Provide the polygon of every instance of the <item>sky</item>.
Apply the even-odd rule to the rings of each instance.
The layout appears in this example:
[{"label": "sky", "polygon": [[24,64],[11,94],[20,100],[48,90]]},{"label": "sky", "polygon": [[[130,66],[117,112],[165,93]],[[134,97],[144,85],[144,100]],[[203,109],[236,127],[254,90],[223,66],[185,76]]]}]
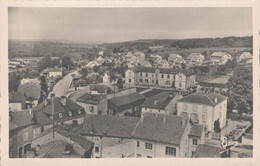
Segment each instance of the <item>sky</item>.
[{"label": "sky", "polygon": [[8,10],[9,39],[40,40],[44,39],[51,40],[59,40],[78,41],[91,43],[114,42],[126,41],[142,39],[174,39],[219,37],[236,36],[247,36],[252,35],[252,8],[193,8],[31,8],[13,7]]}]

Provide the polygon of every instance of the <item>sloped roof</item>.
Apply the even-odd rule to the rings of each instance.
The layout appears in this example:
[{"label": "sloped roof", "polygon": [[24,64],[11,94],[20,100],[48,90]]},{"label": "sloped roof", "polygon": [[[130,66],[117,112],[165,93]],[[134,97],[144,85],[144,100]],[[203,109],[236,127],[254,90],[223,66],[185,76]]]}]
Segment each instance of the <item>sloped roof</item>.
[{"label": "sloped roof", "polygon": [[198,53],[192,53],[185,59],[190,60],[196,61],[200,58],[204,59],[204,56],[202,54]]},{"label": "sloped roof", "polygon": [[90,86],[90,90],[93,91],[97,91],[99,93],[104,93],[109,92],[107,93],[112,93],[112,89],[109,87],[105,85],[95,84],[91,84]]},{"label": "sloped roof", "polygon": [[181,56],[177,54],[171,53],[170,54],[168,58],[168,61],[175,61],[175,60],[180,58]]},{"label": "sloped roof", "polygon": [[251,53],[249,52],[243,52],[239,57],[239,59],[252,59],[253,58]]},{"label": "sloped roof", "polygon": [[[188,122],[188,118],[184,119],[185,123],[182,127],[182,117],[174,115],[162,115],[160,114],[156,115],[151,113],[145,113],[142,121],[139,122],[135,130],[132,135],[133,138],[141,139],[160,142],[172,144],[177,145],[179,145],[183,135]],[[166,120],[164,124],[163,122],[163,116],[165,116]]]},{"label": "sloped roof", "polygon": [[[223,101],[227,99],[227,97],[214,93],[209,93],[211,94],[206,93],[199,92],[195,93],[194,93],[184,97],[177,101],[182,102],[186,102],[202,104],[214,106]],[[215,97],[217,100],[217,102],[215,102]]]},{"label": "sloped roof", "polygon": [[216,147],[211,146],[209,145],[203,144],[199,144],[196,149],[195,153],[195,157],[200,158],[219,158],[220,156],[220,154],[219,153],[223,151],[224,151],[224,149]]},{"label": "sloped roof", "polygon": [[98,104],[103,98],[104,97],[100,95],[96,95],[87,93],[77,99],[76,101],[86,103],[94,104]]},{"label": "sloped roof", "polygon": [[24,85],[20,85],[18,88],[17,92],[19,92],[23,94],[26,94],[26,97],[31,97],[35,99],[38,99],[40,96],[41,88],[39,84],[22,84]]},{"label": "sloped roof", "polygon": [[134,107],[139,106],[145,101],[145,97],[136,92],[122,96],[116,97],[108,100],[109,104],[108,105],[109,107],[111,102],[114,106],[115,106],[119,108],[119,111],[123,111]]},{"label": "sloped roof", "polygon": [[202,133],[204,129],[204,125],[198,124],[196,124],[192,126],[189,133],[189,136],[201,137],[202,135]]},{"label": "sloped roof", "polygon": [[47,71],[50,72],[62,72],[62,68],[47,68]]},{"label": "sloped roof", "polygon": [[[53,101],[54,101],[54,121],[68,120],[77,118],[82,117],[85,115],[85,112],[83,107],[74,102],[67,98],[66,99],[66,106],[63,106],[59,97],[55,97]],[[43,101],[40,105],[33,109],[35,112],[35,114],[36,122],[41,125],[47,125],[52,123],[52,121],[50,118],[50,117],[52,114],[52,102],[50,101],[49,100],[46,106]],[[62,118],[59,118],[58,114],[60,113],[62,114]],[[70,117],[69,113],[71,110],[72,114]],[[81,112],[79,115],[78,110],[81,110]]]},{"label": "sloped roof", "polygon": [[17,92],[9,96],[9,101],[10,103],[21,102],[25,102],[26,98],[25,94],[26,95],[25,93]]},{"label": "sloped roof", "polygon": [[30,125],[32,125],[36,122],[33,121],[33,115],[31,114],[27,111],[18,111],[16,112],[10,112],[12,119],[11,117],[11,122],[9,119],[9,130],[13,130],[18,128],[23,127]]},{"label": "sloped roof", "polygon": [[135,128],[140,118],[128,117],[113,116],[107,115],[86,115],[83,124],[81,131],[81,134],[86,135],[93,135],[100,136],[105,135],[108,137],[110,137],[131,138],[131,135]]},{"label": "sloped roof", "polygon": [[215,58],[220,58],[226,55],[227,56],[231,58],[231,55],[225,52],[214,52],[213,55],[212,53],[210,57]]},{"label": "sloped roof", "polygon": [[[171,95],[173,96],[169,97],[170,93],[168,92],[163,92],[161,93],[156,95],[148,98],[142,105],[142,107],[147,108],[162,109],[162,110],[166,108],[166,107],[174,97],[176,95],[174,94]],[[156,100],[156,104],[155,102]]]}]

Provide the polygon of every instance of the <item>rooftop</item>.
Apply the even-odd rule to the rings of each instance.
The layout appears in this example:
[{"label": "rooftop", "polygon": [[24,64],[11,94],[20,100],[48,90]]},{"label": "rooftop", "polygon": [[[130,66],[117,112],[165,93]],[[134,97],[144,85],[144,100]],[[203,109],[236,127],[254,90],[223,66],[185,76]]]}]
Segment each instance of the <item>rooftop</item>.
[{"label": "rooftop", "polygon": [[228,82],[228,81],[230,77],[231,76],[218,76],[220,77],[208,79],[204,81],[201,82],[200,85],[205,86],[210,86],[221,87],[225,87]]},{"label": "rooftop", "polygon": [[75,101],[79,102],[92,104],[96,104],[95,105],[99,103],[104,97],[103,96],[94,94],[86,93],[86,94],[80,97]]},{"label": "rooftop", "polygon": [[9,121],[9,130],[13,130],[17,129],[21,127],[24,127],[29,125],[33,125],[35,123],[33,119],[33,115],[28,112],[30,111],[18,111],[16,112],[11,112],[9,113],[11,117]]},{"label": "rooftop", "polygon": [[179,100],[177,101],[182,102],[186,102],[202,104],[214,106],[218,104],[227,99],[227,97],[214,93],[209,93],[211,94],[207,93],[197,92],[198,93],[194,93],[182,98]]},{"label": "rooftop", "polygon": [[135,128],[140,118],[128,117],[113,116],[107,115],[86,115],[83,124],[81,131],[81,134],[86,135],[90,135],[101,136],[105,135],[108,137],[110,137],[131,138],[131,135]]},{"label": "rooftop", "polygon": [[10,103],[21,102],[25,102],[26,98],[26,94],[19,92],[17,92],[11,95],[9,95],[9,101]]},{"label": "rooftop", "polygon": [[38,99],[40,96],[41,89],[40,84],[36,84],[30,83],[32,84],[24,84],[19,86],[17,92],[21,92],[19,93],[24,94],[27,96],[25,97],[31,97],[35,99]]},{"label": "rooftop", "polygon": [[196,124],[192,126],[189,133],[189,136],[201,137],[202,135],[202,133],[204,129],[204,125]]},{"label": "rooftop", "polygon": [[108,100],[108,102],[112,104],[117,107],[119,107],[119,111],[127,110],[128,109],[141,105],[145,101],[145,97],[136,92],[122,96],[116,97]]},{"label": "rooftop", "polygon": [[111,88],[105,85],[96,84],[92,84],[91,86],[90,84],[90,90],[93,91],[97,91],[99,93],[112,93],[113,92]]},{"label": "rooftop", "polygon": [[163,92],[148,98],[142,105],[142,107],[148,108],[161,109],[165,109],[170,102],[175,96],[177,94],[175,94],[168,92]]},{"label": "rooftop", "polygon": [[[184,132],[187,125],[189,123],[187,118],[183,119],[182,117],[174,115],[160,115],[162,114],[157,115],[150,113],[145,113],[143,116],[143,120],[140,121],[132,135],[133,138],[141,139],[160,142],[172,144],[177,145],[179,145]],[[163,119],[165,117],[165,124]],[[182,125],[182,120],[184,120],[184,122]]]}]

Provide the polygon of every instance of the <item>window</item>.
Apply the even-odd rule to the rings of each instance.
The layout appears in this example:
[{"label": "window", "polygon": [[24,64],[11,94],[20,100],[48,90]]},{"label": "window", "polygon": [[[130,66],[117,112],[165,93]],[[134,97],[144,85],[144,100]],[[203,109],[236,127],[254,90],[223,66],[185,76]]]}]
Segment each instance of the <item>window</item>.
[{"label": "window", "polygon": [[145,143],[145,149],[153,150],[152,149],[152,144],[150,143]]},{"label": "window", "polygon": [[153,85],[154,84],[154,80],[152,80]]},{"label": "window", "polygon": [[129,79],[129,83],[131,83],[131,79]]},{"label": "window", "polygon": [[23,141],[27,141],[28,139],[28,133],[24,133],[23,136]]},{"label": "window", "polygon": [[192,157],[195,157],[195,151],[192,151]]},{"label": "window", "polygon": [[170,81],[166,81],[166,85],[170,85]]},{"label": "window", "polygon": [[166,155],[176,156],[176,148],[170,147],[166,147],[165,152]]},{"label": "window", "polygon": [[143,82],[143,79],[139,79],[139,82]]},{"label": "window", "polygon": [[60,112],[59,114],[59,118],[62,118],[62,114]]},{"label": "window", "polygon": [[207,122],[207,115],[203,114],[202,117],[202,122],[205,123]]},{"label": "window", "polygon": [[78,114],[81,114],[81,110],[78,110]]},{"label": "window", "polygon": [[194,113],[192,113],[191,116],[191,120],[195,121],[193,122],[198,122],[198,114]]},{"label": "window", "polygon": [[167,76],[168,80],[170,77],[169,73]]},{"label": "window", "polygon": [[161,78],[164,78],[164,76],[165,75],[161,74]]},{"label": "window", "polygon": [[188,113],[186,112],[181,112],[180,116],[183,117],[188,117]]},{"label": "window", "polygon": [[137,154],[136,156],[137,158],[141,158],[143,156],[141,154]]},{"label": "window", "polygon": [[72,112],[70,110],[69,112],[69,116],[72,116]]},{"label": "window", "polygon": [[99,147],[95,146],[95,153],[99,153]]},{"label": "window", "polygon": [[192,145],[197,145],[198,144],[197,139],[192,139]]},{"label": "window", "polygon": [[152,156],[147,156],[147,158],[152,158]]},{"label": "window", "polygon": [[141,146],[140,145],[140,142],[138,140],[137,142],[137,147]]},{"label": "window", "polygon": [[187,110],[187,104],[184,103],[183,106],[183,110]]},{"label": "window", "polygon": [[89,109],[92,114],[94,111],[94,106],[89,106]]},{"label": "window", "polygon": [[140,73],[140,76],[142,76],[142,73]]},{"label": "window", "polygon": [[148,77],[148,73],[146,73],[146,77]]},{"label": "window", "polygon": [[145,79],[145,82],[148,83],[149,82],[148,79]]}]

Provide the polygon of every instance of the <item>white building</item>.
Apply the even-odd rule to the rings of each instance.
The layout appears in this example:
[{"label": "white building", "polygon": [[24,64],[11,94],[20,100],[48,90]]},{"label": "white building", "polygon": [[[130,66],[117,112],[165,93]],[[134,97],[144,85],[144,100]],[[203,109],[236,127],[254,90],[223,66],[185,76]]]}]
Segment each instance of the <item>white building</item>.
[{"label": "white building", "polygon": [[189,95],[177,101],[177,115],[188,117],[190,117],[193,122],[206,125],[207,130],[211,132],[214,128],[214,122],[218,119],[220,124],[220,128],[226,127],[227,106],[227,97],[217,94],[214,93],[210,94],[198,92]]},{"label": "white building", "polygon": [[105,73],[103,77],[103,83],[109,84],[110,82],[110,75],[109,77],[108,73]]},{"label": "white building", "polygon": [[185,90],[195,85],[196,81],[196,75],[191,74],[191,75],[186,74],[186,75],[182,73],[179,73],[175,75],[175,88],[178,90]]},{"label": "white building", "polygon": [[237,58],[237,62],[244,63],[252,63],[252,58],[253,60],[252,54],[249,52],[244,52]]},{"label": "white building", "polygon": [[211,60],[212,64],[217,65],[222,65],[227,63],[229,59],[230,61],[231,59],[231,55],[225,52],[214,52],[214,53],[210,55]]}]

